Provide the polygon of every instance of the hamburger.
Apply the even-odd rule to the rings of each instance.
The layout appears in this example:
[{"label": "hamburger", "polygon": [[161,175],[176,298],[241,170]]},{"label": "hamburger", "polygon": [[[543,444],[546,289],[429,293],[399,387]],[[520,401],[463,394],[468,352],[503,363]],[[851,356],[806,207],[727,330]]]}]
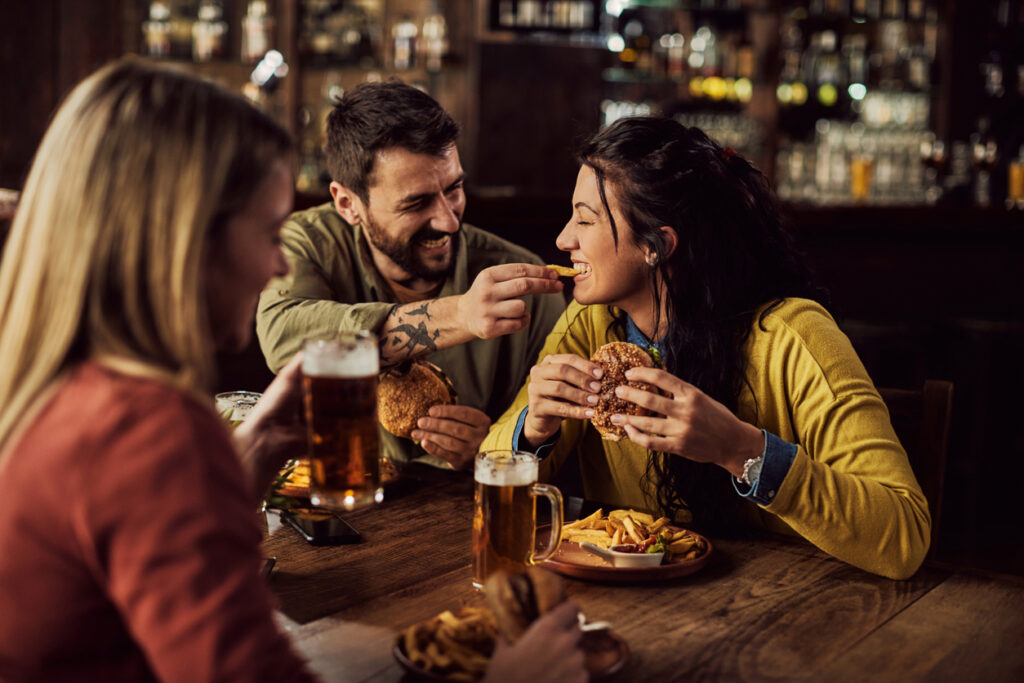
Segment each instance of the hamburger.
[{"label": "hamburger", "polygon": [[520,637],[537,618],[555,608],[566,599],[564,582],[558,575],[537,566],[530,566],[523,572],[511,573],[501,570],[494,572],[485,582],[485,599],[494,616],[498,630],[508,641],[513,642]]},{"label": "hamburger", "polygon": [[399,437],[410,438],[419,418],[427,416],[431,407],[440,404],[452,404],[457,402],[457,395],[451,381],[439,367],[421,358],[400,365],[381,374],[378,386],[378,418],[381,425],[389,432]]},{"label": "hamburger", "polygon": [[616,396],[615,389],[622,384],[648,392],[661,393],[658,389],[646,383],[626,380],[625,372],[634,367],[655,367],[655,363],[650,354],[638,345],[626,342],[612,342],[602,346],[592,355],[591,360],[601,366],[604,371],[600,381],[601,387],[598,393],[598,402],[593,408],[594,414],[590,421],[605,440],[619,441],[627,436],[623,427],[611,423],[611,415],[617,414],[647,416],[653,414],[644,408]]}]

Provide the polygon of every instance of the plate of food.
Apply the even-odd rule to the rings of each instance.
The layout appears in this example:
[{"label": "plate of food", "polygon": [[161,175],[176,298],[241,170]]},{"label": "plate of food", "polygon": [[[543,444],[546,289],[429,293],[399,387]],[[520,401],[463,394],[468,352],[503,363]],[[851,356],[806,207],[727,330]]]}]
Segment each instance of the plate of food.
[{"label": "plate of food", "polygon": [[[537,617],[563,601],[566,597],[563,579],[540,567],[530,567],[524,572],[513,574],[502,572],[492,575],[485,588],[487,606],[469,606],[446,611],[426,621],[413,625],[398,634],[392,653],[399,665],[415,678],[432,681],[476,681],[483,677],[493,653],[499,632],[506,640],[515,641]],[[589,629],[584,625],[582,644],[585,665],[592,681],[599,681],[621,670],[629,659],[629,649],[624,639],[609,628]]]},{"label": "plate of food", "polygon": [[[310,494],[310,467],[308,458],[300,458],[291,461],[279,472],[273,486],[272,496],[279,496],[298,499],[302,501],[308,501]],[[398,480],[400,475],[397,467],[393,461],[387,458],[382,458],[380,465],[381,484],[390,484]]]},{"label": "plate of food", "polygon": [[[702,569],[709,561],[713,548],[709,540],[701,534],[670,524],[668,518],[655,519],[648,513],[621,509],[610,511],[606,517],[601,509],[587,517],[564,525],[559,549],[542,565],[563,575],[583,579],[628,582],[662,580],[686,576]],[[634,554],[662,554],[661,562],[656,564],[643,564],[629,561],[625,555]],[[550,533],[550,525],[537,528],[538,543],[545,547]]]}]

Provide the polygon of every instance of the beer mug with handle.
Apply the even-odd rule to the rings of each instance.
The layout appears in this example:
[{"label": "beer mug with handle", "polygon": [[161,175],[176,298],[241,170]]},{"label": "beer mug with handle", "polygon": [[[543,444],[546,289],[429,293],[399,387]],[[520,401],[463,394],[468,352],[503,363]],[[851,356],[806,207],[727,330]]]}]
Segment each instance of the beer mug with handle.
[{"label": "beer mug with handle", "polygon": [[[539,461],[535,454],[513,450],[499,450],[479,453],[476,458],[474,471],[475,487],[473,529],[473,584],[480,589],[490,574],[497,570],[516,571],[528,565],[542,562],[554,554],[560,542],[562,523],[562,495],[556,487],[538,483]],[[549,541],[546,548],[540,553],[536,552],[536,496],[547,497],[551,505],[551,525]]]},{"label": "beer mug with handle", "polygon": [[376,336],[369,332],[341,333],[305,340],[303,348],[303,397],[310,453],[310,489],[312,504],[330,509],[349,510],[381,502],[383,495],[380,473],[377,410],[377,383],[379,367],[379,354]]}]

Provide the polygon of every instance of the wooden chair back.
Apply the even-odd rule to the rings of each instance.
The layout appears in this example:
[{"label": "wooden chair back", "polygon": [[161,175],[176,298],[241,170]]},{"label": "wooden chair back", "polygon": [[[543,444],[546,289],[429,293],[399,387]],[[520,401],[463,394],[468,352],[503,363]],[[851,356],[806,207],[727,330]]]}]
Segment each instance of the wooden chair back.
[{"label": "wooden chair back", "polygon": [[932,520],[931,546],[929,557],[933,556],[937,545],[952,407],[953,383],[942,380],[926,380],[921,390],[877,388],[888,408],[894,429],[908,455],[912,468],[927,499]]}]

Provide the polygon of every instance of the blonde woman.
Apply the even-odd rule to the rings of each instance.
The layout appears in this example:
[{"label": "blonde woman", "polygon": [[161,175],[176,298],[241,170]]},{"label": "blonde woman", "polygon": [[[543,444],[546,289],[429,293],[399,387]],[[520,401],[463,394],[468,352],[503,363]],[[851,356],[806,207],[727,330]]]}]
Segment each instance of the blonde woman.
[{"label": "blonde woman", "polygon": [[[258,295],[269,279],[288,273],[279,245],[279,227],[292,208],[292,149],[288,133],[242,100],[195,79],[128,60],[104,68],[76,87],[57,113],[36,155],[0,268],[0,564],[0,680],[308,680],[314,678],[274,624],[271,596],[258,575],[260,534],[253,511],[275,470],[304,443],[297,415],[298,367],[294,361],[277,377],[248,421],[231,435],[208,400],[214,350],[238,348],[248,342]],[[494,664],[531,658],[553,667],[565,655],[583,672],[574,610],[539,624],[527,658],[519,647],[500,650]]]}]

